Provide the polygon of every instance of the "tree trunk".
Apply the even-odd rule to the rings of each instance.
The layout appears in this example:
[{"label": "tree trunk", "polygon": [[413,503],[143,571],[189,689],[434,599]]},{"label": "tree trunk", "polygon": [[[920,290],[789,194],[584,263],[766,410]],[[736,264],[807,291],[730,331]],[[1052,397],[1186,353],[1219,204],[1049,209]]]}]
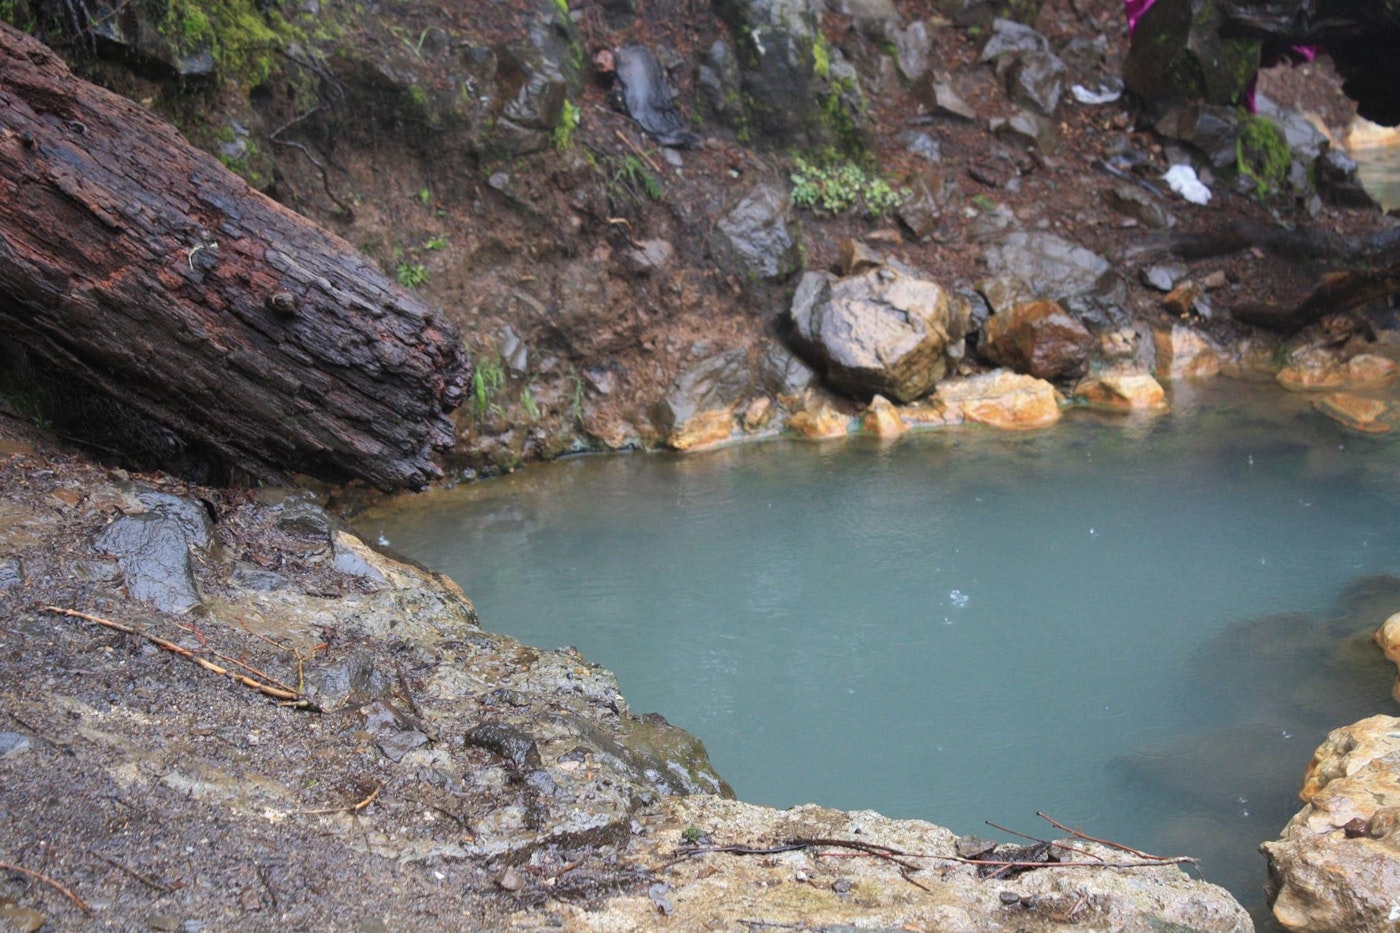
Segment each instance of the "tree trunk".
[{"label": "tree trunk", "polygon": [[0,23],[0,339],[20,344],[53,368],[259,479],[304,473],[335,480],[361,478],[382,488],[417,487],[440,474],[432,454],[454,443],[450,412],[461,402],[471,369],[453,324],[390,281],[353,247],[262,195],[140,106],[78,79],[41,43]]}]

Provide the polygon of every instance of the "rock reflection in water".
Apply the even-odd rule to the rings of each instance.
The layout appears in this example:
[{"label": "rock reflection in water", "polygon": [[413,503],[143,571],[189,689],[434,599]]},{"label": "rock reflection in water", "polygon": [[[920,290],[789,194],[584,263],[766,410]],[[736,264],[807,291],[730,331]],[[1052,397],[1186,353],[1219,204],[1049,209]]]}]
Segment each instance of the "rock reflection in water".
[{"label": "rock reflection in water", "polygon": [[1373,714],[1398,710],[1388,691],[1394,670],[1371,641],[1371,633],[1400,603],[1400,577],[1377,576],[1358,579],[1346,588],[1331,611],[1315,614],[1291,613],[1240,620],[1203,645],[1190,662],[1181,687],[1184,713],[1199,723],[1199,729],[1114,759],[1113,765],[1126,779],[1162,801],[1155,845],[1159,852],[1187,852],[1199,858],[1205,879],[1230,887],[1253,914],[1261,929],[1274,929],[1264,903],[1262,854],[1256,865],[1238,856],[1275,836],[1301,805],[1298,795],[1304,770],[1314,750],[1331,730]]}]

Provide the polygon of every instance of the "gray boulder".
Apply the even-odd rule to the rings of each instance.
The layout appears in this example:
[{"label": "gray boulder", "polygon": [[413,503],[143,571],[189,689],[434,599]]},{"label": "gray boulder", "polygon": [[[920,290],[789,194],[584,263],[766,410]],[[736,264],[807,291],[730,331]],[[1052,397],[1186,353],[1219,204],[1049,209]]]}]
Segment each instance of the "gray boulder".
[{"label": "gray boulder", "polygon": [[776,282],[786,280],[802,268],[802,254],[799,248],[791,213],[790,197],[785,191],[767,184],[759,184],[749,191],[737,204],[718,219],[711,243],[711,252],[718,265],[726,272],[736,273],[742,277]]},{"label": "gray boulder", "polygon": [[1030,297],[1057,301],[1084,324],[1092,329],[1126,326],[1130,318],[1123,306],[1127,288],[1109,262],[1097,254],[1053,234],[1014,232],[987,251],[986,261],[993,277],[1013,277],[1024,282]]},{"label": "gray boulder", "polygon": [[905,404],[930,393],[961,353],[968,317],[963,303],[954,301],[948,290],[901,267],[890,265],[841,279],[824,272],[808,272],[799,283],[789,314],[792,347],[816,369],[830,386],[853,397],[867,400],[877,394]]}]

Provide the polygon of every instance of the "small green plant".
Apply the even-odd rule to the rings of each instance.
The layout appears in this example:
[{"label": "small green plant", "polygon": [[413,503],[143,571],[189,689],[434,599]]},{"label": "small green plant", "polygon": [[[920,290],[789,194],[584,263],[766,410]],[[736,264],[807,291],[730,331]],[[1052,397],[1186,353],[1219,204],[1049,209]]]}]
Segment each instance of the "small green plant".
[{"label": "small green plant", "polygon": [[585,384],[583,378],[572,364],[569,369],[568,377],[571,383],[570,402],[570,414],[575,421],[581,423],[584,417]]},{"label": "small green plant", "polygon": [[436,251],[445,249],[449,242],[446,234],[442,233],[429,238],[424,244],[423,248],[432,251]]},{"label": "small green plant", "polygon": [[871,175],[856,163],[846,160],[811,161],[801,156],[796,156],[794,170],[790,175],[793,202],[798,208],[835,215],[860,210],[868,216],[877,217],[899,206],[907,196],[907,192],[895,190],[885,179]]},{"label": "small green plant", "polygon": [[420,263],[400,262],[396,269],[396,279],[399,284],[407,288],[415,289],[425,284],[428,279],[428,273],[424,265]]},{"label": "small green plant", "polygon": [[973,197],[971,202],[974,207],[984,214],[991,214],[996,212],[999,206],[995,200],[985,194],[978,194]]},{"label": "small green plant", "polygon": [[499,413],[500,408],[492,401],[505,385],[505,370],[498,352],[493,350],[489,353],[484,353],[475,360],[475,368],[472,379],[472,400],[473,408],[478,419],[484,418],[490,414]]},{"label": "small green plant", "polygon": [[625,156],[613,180],[624,183],[634,192],[639,189],[653,200],[661,200],[664,194],[664,190],[660,182],[635,155]]},{"label": "small green plant", "polygon": [[432,196],[430,189],[424,187],[417,192],[416,197],[420,204],[425,205],[425,206],[431,204]]},{"label": "small green plant", "polygon": [[566,152],[572,145],[574,132],[578,128],[581,115],[581,110],[575,103],[566,99],[564,103],[558,120],[552,133],[553,144],[556,150],[561,153]]},{"label": "small green plant", "polygon": [[532,421],[538,421],[541,416],[541,410],[528,385],[522,391],[520,397],[520,402],[526,413]]},{"label": "small green plant", "polygon": [[689,825],[684,828],[681,835],[684,842],[688,845],[693,846],[697,845],[703,836],[703,832],[697,826]]}]

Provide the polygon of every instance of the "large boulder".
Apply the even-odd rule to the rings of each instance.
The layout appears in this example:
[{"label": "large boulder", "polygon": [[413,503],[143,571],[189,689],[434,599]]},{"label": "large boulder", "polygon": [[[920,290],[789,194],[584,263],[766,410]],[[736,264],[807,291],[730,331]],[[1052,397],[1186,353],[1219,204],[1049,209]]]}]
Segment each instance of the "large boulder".
[{"label": "large boulder", "polygon": [[1212,0],[1157,0],[1138,20],[1122,71],[1126,89],[1146,105],[1149,111],[1159,113],[1176,104],[1193,100],[1232,107],[1242,99],[1258,70],[1260,44],[1257,40],[1221,37],[1221,14]]},{"label": "large boulder", "polygon": [[865,104],[856,73],[838,50],[829,45],[820,31],[813,5],[804,0],[718,0],[717,9],[734,34],[740,77],[744,127],[756,142],[786,148],[809,149],[826,145],[856,148],[862,147]]},{"label": "large boulder", "polygon": [[1289,821],[1278,840],[1264,843],[1261,849],[1269,861],[1270,892],[1275,918],[1289,931],[1340,933],[1394,929],[1400,900],[1400,718],[1380,714],[1333,731],[1315,753],[1307,769],[1301,795],[1306,805]]},{"label": "large boulder", "polygon": [[1089,352],[1095,341],[1087,329],[1055,302],[1042,300],[1018,304],[991,316],[983,328],[977,351],[994,363],[1043,379],[1054,379],[1082,372],[1087,364]]},{"label": "large boulder", "polygon": [[809,272],[801,279],[789,311],[792,345],[835,389],[864,401],[878,394],[905,404],[930,393],[960,353],[967,326],[966,307],[939,284],[918,277],[911,269],[890,265],[842,279],[825,272]]}]

